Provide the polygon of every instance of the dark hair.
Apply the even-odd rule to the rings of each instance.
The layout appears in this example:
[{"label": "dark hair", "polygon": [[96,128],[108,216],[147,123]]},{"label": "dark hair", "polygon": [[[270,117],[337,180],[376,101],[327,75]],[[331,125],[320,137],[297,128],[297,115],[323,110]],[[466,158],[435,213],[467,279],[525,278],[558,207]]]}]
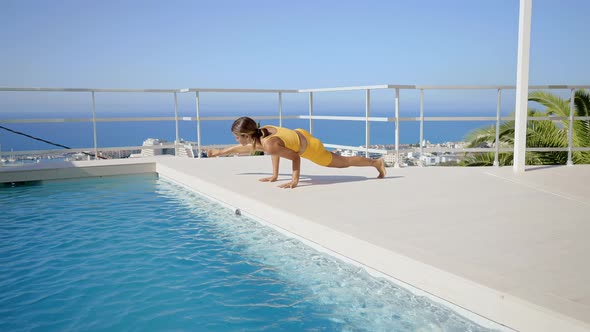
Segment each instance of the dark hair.
[{"label": "dark hair", "polygon": [[233,134],[240,135],[246,135],[250,137],[253,141],[253,147],[256,148],[257,141],[263,136],[262,131],[258,126],[258,124],[252,119],[248,117],[241,117],[236,119],[232,125],[231,130]]}]

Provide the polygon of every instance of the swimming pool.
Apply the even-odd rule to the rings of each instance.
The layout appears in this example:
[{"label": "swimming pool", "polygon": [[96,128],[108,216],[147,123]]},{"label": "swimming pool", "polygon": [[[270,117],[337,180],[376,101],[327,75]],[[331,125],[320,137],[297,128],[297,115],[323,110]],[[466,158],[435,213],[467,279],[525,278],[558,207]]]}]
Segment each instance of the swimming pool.
[{"label": "swimming pool", "polygon": [[31,185],[0,189],[0,204],[3,216],[0,225],[0,331],[38,330],[198,330],[233,331],[237,330],[382,331],[490,331],[423,296],[417,296],[387,280],[370,276],[364,269],[344,263],[221,206],[175,184],[151,174],[35,183]]}]

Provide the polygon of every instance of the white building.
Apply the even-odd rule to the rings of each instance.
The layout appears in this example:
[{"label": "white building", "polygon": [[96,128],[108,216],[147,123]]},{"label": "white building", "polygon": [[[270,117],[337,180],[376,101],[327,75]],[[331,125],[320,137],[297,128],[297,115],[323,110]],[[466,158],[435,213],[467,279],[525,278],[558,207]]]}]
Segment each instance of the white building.
[{"label": "white building", "polygon": [[461,161],[461,160],[460,156],[452,154],[448,154],[440,156],[440,159],[442,163],[455,162],[457,162]]},{"label": "white building", "polygon": [[357,156],[358,154],[358,152],[356,151],[345,149],[340,152],[340,155],[346,157]]},{"label": "white building", "polygon": [[175,156],[180,157],[196,158],[195,157],[195,153],[190,143],[186,143],[184,144],[176,145],[175,150]]},{"label": "white building", "polygon": [[395,165],[396,155],[391,153],[389,153],[384,156],[384,162],[387,167],[392,167]]},{"label": "white building", "polygon": [[[155,148],[153,149],[142,149],[141,152],[141,157],[147,157],[157,155],[162,155],[163,153],[163,148]],[[158,139],[152,138],[148,138],[143,142],[142,146],[160,146],[167,142],[166,141]]]},{"label": "white building", "polygon": [[439,164],[441,161],[441,157],[439,156],[433,155],[429,153],[425,153],[424,155],[420,156],[420,160],[424,166],[430,166]]}]

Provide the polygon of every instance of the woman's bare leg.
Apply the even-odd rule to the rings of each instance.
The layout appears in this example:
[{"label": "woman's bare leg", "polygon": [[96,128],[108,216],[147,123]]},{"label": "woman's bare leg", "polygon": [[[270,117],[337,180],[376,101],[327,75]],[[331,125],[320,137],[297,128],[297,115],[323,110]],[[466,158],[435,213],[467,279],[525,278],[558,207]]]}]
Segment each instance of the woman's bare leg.
[{"label": "woman's bare leg", "polygon": [[371,166],[376,168],[379,173],[378,178],[383,178],[386,174],[385,164],[383,159],[372,159],[359,156],[354,156],[348,157],[342,156],[332,153],[332,162],[326,167],[343,168],[354,166],[360,167],[365,166]]}]

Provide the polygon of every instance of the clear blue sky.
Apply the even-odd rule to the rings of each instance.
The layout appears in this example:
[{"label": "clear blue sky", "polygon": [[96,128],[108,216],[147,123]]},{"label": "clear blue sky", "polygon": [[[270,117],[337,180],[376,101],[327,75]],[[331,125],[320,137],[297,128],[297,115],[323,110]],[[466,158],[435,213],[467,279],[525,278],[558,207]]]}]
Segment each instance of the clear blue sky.
[{"label": "clear blue sky", "polygon": [[[516,76],[518,17],[519,0],[325,1],[222,1],[63,1],[2,0],[0,14],[0,86],[155,88],[207,87],[218,88],[282,88],[289,89],[380,84],[515,84]],[[590,84],[588,65],[590,46],[588,42],[590,0],[533,0],[530,77],[530,84]]]}]

